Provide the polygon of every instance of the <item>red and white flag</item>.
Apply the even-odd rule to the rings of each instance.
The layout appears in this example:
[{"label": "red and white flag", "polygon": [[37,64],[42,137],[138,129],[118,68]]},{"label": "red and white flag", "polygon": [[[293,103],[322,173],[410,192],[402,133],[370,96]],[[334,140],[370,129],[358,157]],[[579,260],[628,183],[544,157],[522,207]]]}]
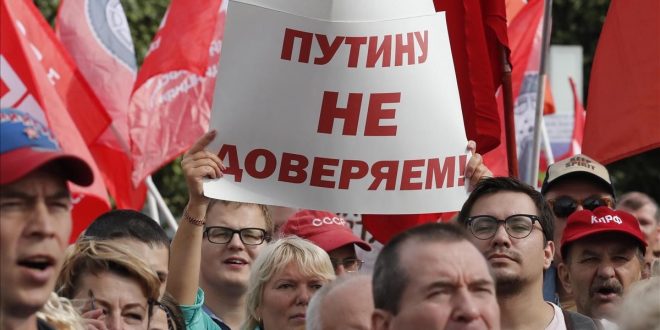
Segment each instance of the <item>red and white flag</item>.
[{"label": "red and white flag", "polygon": [[658,126],[660,119],[660,0],[644,0],[630,1],[612,0],[600,37],[593,61],[588,97],[584,136],[583,153],[602,163],[606,164],[656,148],[660,148],[660,130]]},{"label": "red and white flag", "polygon": [[135,188],[131,182],[133,163],[130,151],[128,121],[128,110],[129,100],[137,70],[133,44],[127,20],[120,2],[116,0],[103,1],[91,0],[61,0],[56,21],[56,32],[61,42],[71,55],[96,96],[112,118],[112,124],[99,138],[88,145],[101,170],[105,183],[119,208],[142,209],[146,195],[146,187],[143,181]]},{"label": "red and white flag", "polygon": [[129,134],[131,142],[131,151],[134,162],[133,183],[141,182],[147,176],[188,149],[196,139],[208,130],[213,95],[224,27],[226,3],[219,0],[173,0],[150,47],[149,51],[139,72],[130,103],[129,118]]},{"label": "red and white flag", "polygon": [[[94,140],[110,125],[110,119],[98,101],[87,97],[86,85],[56,38],[51,28],[31,1],[15,1],[1,0],[0,21],[0,37],[2,45],[0,52],[0,106],[22,109],[51,128],[63,151],[74,154],[83,159],[92,167],[95,179],[90,187],[69,186],[74,198],[72,239],[76,238],[97,216],[109,210],[110,206],[105,187],[99,171],[87,147],[86,140]],[[70,103],[75,99],[77,103]]]}]

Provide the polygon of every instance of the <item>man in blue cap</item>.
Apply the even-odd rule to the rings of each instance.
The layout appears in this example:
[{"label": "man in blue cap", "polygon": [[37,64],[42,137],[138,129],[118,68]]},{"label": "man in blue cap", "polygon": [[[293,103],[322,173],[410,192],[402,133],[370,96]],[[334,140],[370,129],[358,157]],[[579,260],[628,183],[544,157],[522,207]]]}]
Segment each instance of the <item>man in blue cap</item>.
[{"label": "man in blue cap", "polygon": [[55,282],[64,256],[72,226],[71,219],[72,200],[66,181],[82,186],[88,186],[94,181],[91,167],[78,157],[62,152],[48,126],[24,111],[12,109],[1,109],[0,115],[0,329],[50,329],[49,325],[36,317],[36,313],[45,304],[54,288]]}]

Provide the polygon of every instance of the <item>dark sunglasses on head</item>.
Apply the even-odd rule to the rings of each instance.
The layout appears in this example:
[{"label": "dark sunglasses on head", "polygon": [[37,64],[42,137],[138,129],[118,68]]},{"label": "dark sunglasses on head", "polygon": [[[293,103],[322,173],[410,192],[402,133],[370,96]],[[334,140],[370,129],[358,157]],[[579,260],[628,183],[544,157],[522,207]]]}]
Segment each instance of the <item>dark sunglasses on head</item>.
[{"label": "dark sunglasses on head", "polygon": [[561,196],[557,198],[548,200],[549,203],[556,217],[564,218],[575,212],[578,206],[582,206],[584,209],[593,210],[598,207],[602,206],[613,207],[613,202],[612,198],[603,196],[594,195],[581,200],[577,200],[568,196]]}]

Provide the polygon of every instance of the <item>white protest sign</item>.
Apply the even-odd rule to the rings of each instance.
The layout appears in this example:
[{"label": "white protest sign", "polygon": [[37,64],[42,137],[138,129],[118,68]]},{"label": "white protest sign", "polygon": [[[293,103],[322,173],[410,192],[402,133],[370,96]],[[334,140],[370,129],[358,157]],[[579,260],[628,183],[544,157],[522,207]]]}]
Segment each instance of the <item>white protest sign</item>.
[{"label": "white protest sign", "polygon": [[218,136],[209,149],[218,154],[227,168],[224,178],[204,183],[204,194],[212,198],[314,209],[339,209],[356,213],[400,214],[452,211],[459,209],[467,195],[466,182],[462,175],[467,162],[465,133],[445,21],[444,13],[401,19],[367,22],[328,22],[232,1],[229,5],[210,127],[218,129]]}]

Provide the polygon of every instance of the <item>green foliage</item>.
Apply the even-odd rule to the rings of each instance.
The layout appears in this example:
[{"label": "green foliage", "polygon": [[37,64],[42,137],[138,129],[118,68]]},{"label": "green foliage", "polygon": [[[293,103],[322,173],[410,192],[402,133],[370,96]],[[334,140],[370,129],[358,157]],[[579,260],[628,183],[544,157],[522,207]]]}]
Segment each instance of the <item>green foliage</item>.
[{"label": "green foliage", "polygon": [[[553,0],[553,23],[551,43],[562,45],[578,44],[582,46],[584,51],[583,65],[584,79],[584,100],[587,100],[587,92],[593,58],[596,49],[597,43],[605,18],[609,5],[610,0]],[[586,101],[583,102],[586,107]]]}]

